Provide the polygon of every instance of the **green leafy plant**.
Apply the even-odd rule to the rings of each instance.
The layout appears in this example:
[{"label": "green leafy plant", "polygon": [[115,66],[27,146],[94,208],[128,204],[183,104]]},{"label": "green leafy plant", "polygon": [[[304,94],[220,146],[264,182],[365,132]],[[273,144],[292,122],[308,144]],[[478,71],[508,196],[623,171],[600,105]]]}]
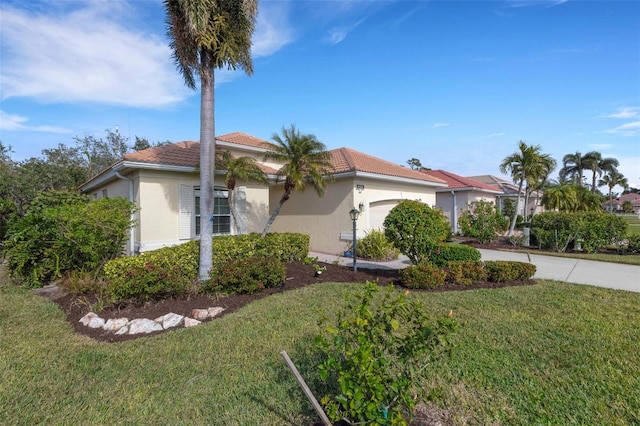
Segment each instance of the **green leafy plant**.
[{"label": "green leafy plant", "polygon": [[523,262],[511,261],[484,261],[484,268],[486,271],[488,281],[495,282],[506,282],[516,280],[523,280],[532,278],[536,271],[536,266],[533,264]]},{"label": "green leafy plant", "polygon": [[423,261],[416,265],[411,265],[401,270],[400,273],[402,285],[408,288],[421,289],[435,288],[444,285],[447,274],[445,270],[428,261]]},{"label": "green leafy plant", "polygon": [[210,280],[204,287],[209,291],[237,294],[251,294],[262,291],[263,289],[273,287],[284,282],[286,275],[286,267],[276,256],[268,256],[258,255],[253,257],[230,260],[222,264],[214,266],[210,273]]},{"label": "green leafy plant", "polygon": [[366,233],[365,237],[357,240],[357,245],[358,257],[379,261],[385,261],[397,259],[399,255],[399,251],[395,248],[387,238],[383,230],[371,230]]},{"label": "green leafy plant", "polygon": [[[325,395],[320,400],[329,418],[335,421],[343,418],[354,424],[383,425],[406,425],[411,419],[418,395],[417,378],[426,366],[451,348],[451,336],[458,326],[457,321],[450,315],[434,321],[428,316],[423,304],[393,290],[392,286],[382,290],[374,283],[368,282],[361,292],[352,294],[347,297],[345,309],[339,313],[334,325],[329,324],[315,340],[322,360],[318,368],[321,380],[328,385]],[[329,321],[324,317],[320,324],[325,324]]]},{"label": "green leafy plant", "polygon": [[484,267],[484,263],[479,260],[457,260],[455,261],[451,261],[447,263],[447,270],[446,281],[463,285],[470,285],[475,282],[487,280],[487,272]]},{"label": "green leafy plant", "polygon": [[388,240],[415,265],[428,258],[436,245],[445,241],[450,235],[450,226],[448,221],[439,210],[432,209],[427,205],[421,202],[412,200],[403,200],[390,211],[384,221],[385,233]]},{"label": "green leafy plant", "polygon": [[470,246],[461,244],[445,243],[436,245],[429,258],[429,261],[440,267],[444,267],[451,261],[471,260],[476,261],[480,260],[481,254],[479,250]]},{"label": "green leafy plant", "polygon": [[632,234],[628,234],[626,240],[626,252],[630,254],[639,254],[640,252],[640,235],[636,234],[630,235]]},{"label": "green leafy plant", "polygon": [[496,239],[499,234],[507,230],[509,225],[508,220],[495,206],[493,202],[481,200],[469,204],[468,208],[464,210],[459,218],[459,224],[461,231],[464,236],[473,238],[482,244],[487,244]]}]

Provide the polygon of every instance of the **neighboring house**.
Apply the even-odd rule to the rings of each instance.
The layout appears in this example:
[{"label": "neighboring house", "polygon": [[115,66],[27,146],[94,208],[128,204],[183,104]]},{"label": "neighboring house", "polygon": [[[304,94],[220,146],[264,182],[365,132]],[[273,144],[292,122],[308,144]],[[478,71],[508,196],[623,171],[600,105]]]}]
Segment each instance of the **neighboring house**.
[{"label": "neighboring house", "polygon": [[[368,229],[380,228],[389,210],[403,199],[420,200],[433,207],[436,202],[435,190],[447,185],[441,180],[348,148],[329,150],[334,174],[322,199],[310,187],[303,192],[295,192],[284,205],[269,231],[276,232],[300,232],[310,235],[312,250],[330,253],[341,253],[352,240],[352,223],[348,212],[355,206],[362,212],[357,222],[358,236],[363,236]],[[159,146],[127,154],[119,161],[81,186],[80,191],[96,198],[121,196],[134,201],[138,209],[127,249],[129,253],[147,251],[199,238],[200,224],[199,197],[199,142],[186,141]],[[276,182],[277,164],[264,161],[265,141],[246,134],[237,132],[216,137],[216,150],[229,150],[233,156],[250,156],[255,158],[271,182],[267,187],[254,182],[239,182],[236,188],[240,228],[245,232],[261,232],[283,193],[282,182]],[[214,226],[214,234],[230,234],[233,229],[224,180],[224,171],[216,171]]]},{"label": "neighboring house", "polygon": [[421,173],[446,181],[447,187],[436,189],[436,208],[441,209],[443,213],[448,219],[451,225],[451,229],[454,234],[458,233],[458,217],[463,210],[467,210],[469,204],[478,201],[489,201],[496,204],[496,198],[504,194],[503,191],[495,187],[470,178],[463,177],[443,170],[426,170]]},{"label": "neighboring house", "polygon": [[534,211],[538,213],[544,210],[541,204],[542,191],[533,191],[530,197],[526,210],[524,205],[525,201],[525,189],[523,187],[520,193],[520,204],[517,206],[518,190],[518,185],[517,185],[502,178],[491,175],[482,175],[478,176],[471,176],[468,178],[494,187],[502,192],[502,194],[497,196],[497,206],[501,211],[504,204],[504,200],[508,199],[512,200],[518,214],[524,217],[526,212],[527,217]]},{"label": "neighboring house", "polygon": [[622,212],[623,208],[623,204],[628,201],[632,204],[634,213],[636,214],[640,214],[640,194],[634,193],[628,193],[613,199],[611,204],[612,208],[609,207],[609,199],[603,204],[603,208],[608,211],[610,210],[616,212]]}]

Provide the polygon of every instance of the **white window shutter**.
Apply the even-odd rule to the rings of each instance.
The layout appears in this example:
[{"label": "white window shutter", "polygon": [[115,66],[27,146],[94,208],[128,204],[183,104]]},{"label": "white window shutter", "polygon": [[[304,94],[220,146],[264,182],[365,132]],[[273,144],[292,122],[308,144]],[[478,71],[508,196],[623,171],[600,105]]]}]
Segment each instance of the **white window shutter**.
[{"label": "white window shutter", "polygon": [[180,184],[179,191],[179,240],[189,240],[193,238],[194,230],[194,195],[192,186]]},{"label": "white window shutter", "polygon": [[239,186],[234,191],[236,210],[238,216],[237,219],[237,224],[238,233],[242,234],[247,232],[247,217],[246,186]]}]

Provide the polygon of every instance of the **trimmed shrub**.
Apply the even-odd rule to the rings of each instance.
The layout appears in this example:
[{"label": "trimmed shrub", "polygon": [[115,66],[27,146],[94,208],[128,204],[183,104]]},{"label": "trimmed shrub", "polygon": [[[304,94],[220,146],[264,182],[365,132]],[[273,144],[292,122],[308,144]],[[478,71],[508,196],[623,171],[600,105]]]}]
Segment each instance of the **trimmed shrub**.
[{"label": "trimmed shrub", "polygon": [[523,280],[532,278],[536,271],[536,266],[529,263],[513,261],[484,261],[484,268],[487,273],[487,277],[488,281],[500,283],[517,280]]},{"label": "trimmed shrub", "polygon": [[458,260],[454,261],[447,262],[447,269],[446,282],[455,283],[463,285],[470,285],[475,282],[487,280],[487,272],[484,267],[484,263],[479,260]]},{"label": "trimmed shrub", "polygon": [[401,281],[402,285],[408,288],[419,289],[424,289],[435,288],[441,286],[445,283],[446,273],[445,271],[432,263],[424,261],[416,265],[411,265],[404,269],[400,270]]},{"label": "trimmed shrub", "polygon": [[[335,422],[345,418],[350,424],[387,425],[405,425],[409,423],[416,403],[424,397],[424,387],[419,384],[420,374],[428,364],[449,352],[452,346],[451,338],[459,323],[449,315],[435,320],[430,318],[421,302],[409,299],[407,295],[394,291],[392,285],[383,290],[374,283],[368,282],[362,292],[349,295],[335,322],[326,326],[321,334],[316,337],[315,344],[321,359],[318,367],[320,379],[326,384],[320,401],[329,419]],[[376,297],[380,291],[384,291],[383,297]],[[328,322],[325,317],[320,324]]]},{"label": "trimmed shrub", "polygon": [[461,231],[464,236],[473,238],[482,244],[487,244],[496,239],[499,233],[506,231],[509,225],[508,219],[500,212],[498,211],[493,202],[481,200],[469,204],[468,209],[463,211],[459,219],[459,223]]},{"label": "trimmed shrub", "polygon": [[388,240],[415,265],[429,258],[436,245],[442,243],[448,239],[451,233],[449,222],[439,210],[432,209],[427,205],[421,202],[412,200],[403,200],[390,211],[384,221],[385,233]]},{"label": "trimmed shrub", "polygon": [[473,247],[461,244],[444,243],[446,244],[438,244],[432,252],[429,260],[433,263],[440,267],[445,267],[450,261],[464,261],[462,260],[479,261],[481,258],[481,254],[479,250]]},{"label": "trimmed shrub", "polygon": [[384,261],[397,259],[399,255],[399,251],[392,245],[386,237],[384,231],[380,230],[372,230],[367,232],[365,238],[358,239],[357,244],[357,255],[362,258],[377,261]]},{"label": "trimmed shrub", "polygon": [[103,269],[107,284],[105,292],[109,297],[111,302],[142,301],[184,293],[195,286],[197,282],[199,255],[199,241],[191,241],[186,243],[143,253],[137,256],[117,258],[107,263]]},{"label": "trimmed shrub", "polygon": [[234,259],[218,265],[214,267],[210,274],[211,279],[205,284],[206,290],[216,292],[236,294],[251,294],[259,292],[266,288],[274,287],[284,281],[286,277],[286,267],[276,256],[267,256],[257,255],[248,258]]},{"label": "trimmed shrub", "polygon": [[636,234],[632,235],[628,235],[627,238],[627,242],[626,249],[627,253],[632,254],[640,254],[640,235]]}]

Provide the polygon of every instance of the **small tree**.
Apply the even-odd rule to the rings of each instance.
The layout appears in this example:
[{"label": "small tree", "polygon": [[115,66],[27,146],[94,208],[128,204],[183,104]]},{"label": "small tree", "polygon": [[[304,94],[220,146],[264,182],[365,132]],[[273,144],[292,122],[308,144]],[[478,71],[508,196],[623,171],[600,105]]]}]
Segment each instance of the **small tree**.
[{"label": "small tree", "polygon": [[487,244],[496,239],[499,233],[504,232],[509,226],[508,221],[496,208],[493,202],[481,200],[469,204],[468,209],[464,210],[459,220],[460,227],[464,236],[475,238],[482,244]]},{"label": "small tree", "polygon": [[450,236],[450,223],[439,210],[432,209],[422,202],[410,200],[404,200],[392,209],[384,221],[385,234],[389,240],[399,251],[407,256],[414,265],[429,258],[432,251],[436,245],[445,241]]}]

